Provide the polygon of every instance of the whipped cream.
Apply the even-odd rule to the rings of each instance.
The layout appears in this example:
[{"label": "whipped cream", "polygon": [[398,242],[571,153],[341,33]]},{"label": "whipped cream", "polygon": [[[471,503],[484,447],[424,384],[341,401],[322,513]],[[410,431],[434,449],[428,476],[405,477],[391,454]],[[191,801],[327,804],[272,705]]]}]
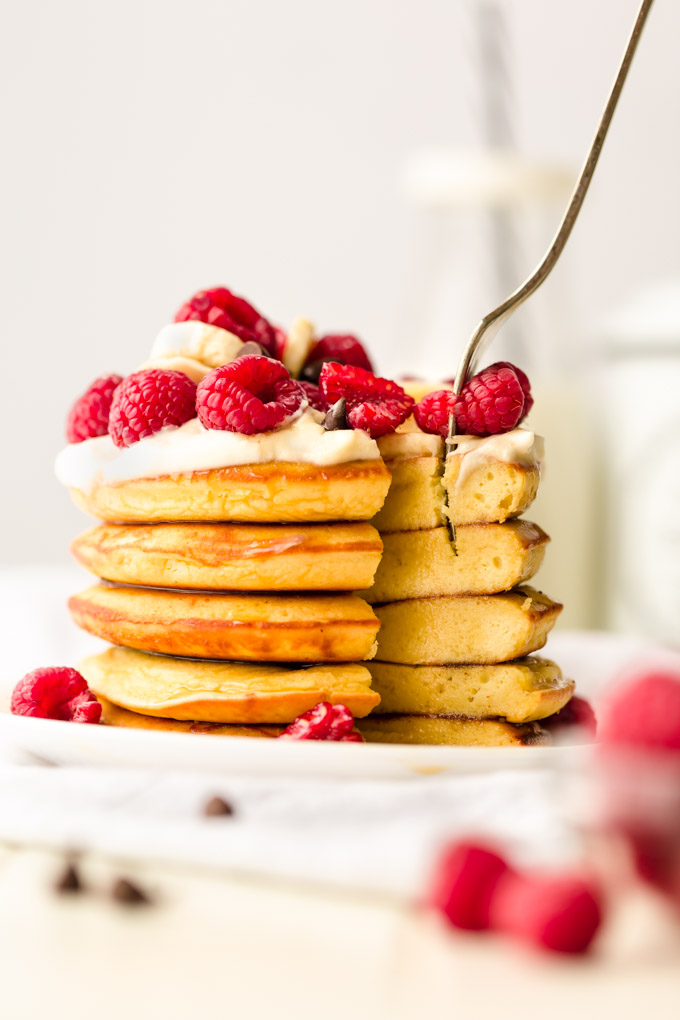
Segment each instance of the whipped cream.
[{"label": "whipped cream", "polygon": [[250,436],[226,431],[205,429],[197,417],[179,427],[164,429],[126,448],[117,448],[108,434],[69,445],[58,454],[55,465],[57,479],[66,486],[88,492],[96,485],[169,475],[177,475],[238,465],[274,462],[298,462],[324,466],[359,460],[373,460],[380,456],[377,444],[367,433],[359,430],[326,431],[323,426],[324,415],[308,407],[292,422],[275,431]]},{"label": "whipped cream", "polygon": [[[462,479],[472,472],[482,460],[497,460],[529,467],[540,468],[544,455],[544,440],[530,430],[518,428],[506,433],[485,437],[458,434],[452,441],[449,457],[463,458],[460,473]],[[379,438],[378,443],[381,454],[386,460],[401,458],[443,456],[445,443],[441,436],[421,432],[412,416],[395,433]]]},{"label": "whipped cream", "polygon": [[482,462],[497,461],[520,465],[527,468],[541,469],[544,456],[544,439],[528,429],[517,428],[508,432],[486,437],[478,437],[467,435],[456,436],[445,442],[452,447],[449,458],[460,458],[462,462],[457,481],[460,485]]}]

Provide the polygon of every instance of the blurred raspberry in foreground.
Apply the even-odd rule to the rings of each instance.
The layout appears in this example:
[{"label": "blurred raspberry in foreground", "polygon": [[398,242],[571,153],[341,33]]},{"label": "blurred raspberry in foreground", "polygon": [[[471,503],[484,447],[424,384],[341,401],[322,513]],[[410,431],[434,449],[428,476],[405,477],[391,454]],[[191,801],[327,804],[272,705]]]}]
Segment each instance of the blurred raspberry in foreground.
[{"label": "blurred raspberry in foreground", "polygon": [[621,686],[610,700],[602,717],[600,743],[595,763],[596,788],[603,830],[621,838],[628,848],[632,864],[638,877],[665,893],[680,910],[680,672],[656,670],[640,674]]}]

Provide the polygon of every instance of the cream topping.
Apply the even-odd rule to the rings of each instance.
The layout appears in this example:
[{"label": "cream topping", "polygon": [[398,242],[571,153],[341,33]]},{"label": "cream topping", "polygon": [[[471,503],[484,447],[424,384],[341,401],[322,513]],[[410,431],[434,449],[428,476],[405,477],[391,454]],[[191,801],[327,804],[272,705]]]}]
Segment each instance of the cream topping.
[{"label": "cream topping", "polygon": [[197,417],[177,428],[167,428],[128,447],[118,449],[108,435],[69,445],[58,454],[55,465],[56,477],[64,485],[87,492],[95,485],[168,475],[177,475],[237,465],[274,462],[298,462],[324,466],[359,460],[373,460],[381,456],[377,444],[367,433],[359,430],[326,431],[323,427],[323,414],[308,407],[289,424],[275,431],[250,436],[219,430],[206,430]]},{"label": "cream topping", "polygon": [[198,361],[212,369],[233,361],[238,355],[244,344],[238,337],[226,330],[216,326],[193,320],[167,324],[161,329],[153,343],[150,355],[151,361],[179,356]]},{"label": "cream topping", "polygon": [[[518,428],[508,432],[487,437],[478,437],[467,435],[457,435],[452,439],[450,457],[465,458],[460,473],[461,477],[468,476],[482,460],[495,460],[530,467],[540,468],[544,455],[544,440],[530,430]],[[379,438],[378,443],[381,454],[386,460],[399,458],[443,456],[445,441],[438,435],[432,435],[421,431],[411,416],[395,433]]]}]

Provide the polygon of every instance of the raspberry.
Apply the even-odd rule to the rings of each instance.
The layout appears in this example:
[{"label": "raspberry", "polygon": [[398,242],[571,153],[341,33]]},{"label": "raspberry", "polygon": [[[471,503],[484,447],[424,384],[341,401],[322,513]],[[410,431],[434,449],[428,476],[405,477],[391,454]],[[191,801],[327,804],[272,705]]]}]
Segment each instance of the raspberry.
[{"label": "raspberry", "polygon": [[250,355],[215,369],[206,375],[198,385],[196,406],[200,420],[206,428],[230,431],[248,435],[270,431],[282,425],[294,415],[302,405],[304,394],[297,381],[291,379],[282,363],[269,358]]},{"label": "raspberry", "polygon": [[332,706],[329,702],[321,702],[305,713],[296,718],[281,734],[280,738],[301,740],[352,741],[363,741],[361,735],[354,731],[354,720],[351,712],[345,705]]},{"label": "raspberry", "polygon": [[202,291],[198,291],[180,308],[175,317],[175,321],[198,320],[228,330],[245,342],[254,341],[264,346],[273,357],[277,356],[277,339],[274,327],[247,301],[222,286]]},{"label": "raspberry", "polygon": [[490,912],[491,927],[516,937],[535,946],[562,953],[579,954],[587,951],[601,923],[602,915],[599,890],[591,883],[577,876],[554,876],[550,875],[528,876],[508,872],[498,884],[491,901]]},{"label": "raspberry", "polygon": [[302,388],[310,406],[315,409],[324,412],[328,410],[327,405],[318,386],[300,379],[297,384]]},{"label": "raspberry", "polygon": [[414,417],[420,429],[431,434],[438,434],[445,438],[448,434],[449,415],[455,412],[457,397],[452,390],[439,390],[427,394],[414,408]]},{"label": "raspberry", "polygon": [[574,696],[564,708],[552,716],[541,721],[541,725],[551,730],[574,726],[580,728],[594,738],[597,730],[597,723],[594,711],[590,703],[584,698]]},{"label": "raspberry", "polygon": [[101,706],[90,691],[84,678],[80,673],[70,667],[43,667],[32,671],[16,684],[12,695],[11,708],[12,714],[70,721],[81,723],[98,723],[101,715]]},{"label": "raspberry", "polygon": [[109,432],[115,444],[120,447],[127,447],[167,426],[180,426],[196,416],[196,384],[181,372],[155,369],[147,369],[132,374],[124,379],[115,392],[109,419]]},{"label": "raspberry", "polygon": [[331,361],[345,365],[353,365],[372,372],[373,366],[367,353],[361,342],[354,335],[326,335],[318,340],[311,349],[305,361],[301,374],[303,378],[311,382],[316,383],[324,363]]},{"label": "raspberry", "polygon": [[347,419],[352,428],[366,430],[373,439],[392,432],[410,415],[414,402],[397,383],[374,375],[369,371],[357,366],[344,366],[334,362],[328,362],[323,365],[319,380],[319,387],[329,406],[344,396],[347,403]]},{"label": "raspberry", "polygon": [[430,886],[427,903],[442,912],[453,926],[467,930],[486,930],[489,926],[489,911],[493,895],[500,880],[509,870],[503,858],[489,848],[464,842],[451,845],[440,858]]},{"label": "raspberry", "polygon": [[66,434],[68,443],[78,443],[90,438],[106,435],[108,430],[109,415],[114,392],[117,387],[122,381],[122,377],[114,374],[97,378],[84,393],[73,404],[68,415],[66,425]]},{"label": "raspberry", "polygon": [[635,679],[618,690],[610,705],[601,727],[601,742],[606,745],[635,747],[651,750],[680,751],[680,675],[667,672],[653,672]]},{"label": "raspberry", "polygon": [[502,363],[498,363],[485,369],[467,382],[460,393],[455,409],[457,432],[465,434],[484,436],[506,432],[515,428],[523,417],[524,411],[524,393],[514,368]]},{"label": "raspberry", "polygon": [[531,393],[531,386],[530,381],[525,372],[512,363],[506,362],[498,362],[492,367],[497,368],[509,368],[514,371],[521,386],[524,397],[524,408],[520,422],[526,418],[534,403],[534,399]]}]

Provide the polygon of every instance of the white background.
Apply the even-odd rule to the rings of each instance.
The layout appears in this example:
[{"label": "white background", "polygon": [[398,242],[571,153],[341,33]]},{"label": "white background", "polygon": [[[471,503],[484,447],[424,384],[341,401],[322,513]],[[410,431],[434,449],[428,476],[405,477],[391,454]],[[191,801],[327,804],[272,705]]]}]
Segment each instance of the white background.
[{"label": "white background", "polygon": [[[419,335],[403,337],[403,310],[418,253],[418,217],[399,188],[404,160],[423,145],[475,143],[479,137],[468,4],[451,0],[159,0],[4,1],[0,31],[2,130],[0,250],[3,468],[0,557],[6,562],[64,560],[69,539],[83,522],[51,475],[53,456],[62,443],[63,418],[73,398],[100,372],[131,370],[141,362],[156,331],[193,289],[221,282],[246,295],[277,322],[304,312],[326,330],[356,330],[370,345],[387,373],[394,345],[419,341]],[[658,0],[584,213],[559,273],[572,278],[570,312],[581,339],[590,340],[602,315],[644,282],[679,272],[680,4]],[[507,0],[517,133],[521,150],[578,165],[587,147],[636,10],[638,0]],[[518,270],[518,282],[538,257],[538,248]]]}]

